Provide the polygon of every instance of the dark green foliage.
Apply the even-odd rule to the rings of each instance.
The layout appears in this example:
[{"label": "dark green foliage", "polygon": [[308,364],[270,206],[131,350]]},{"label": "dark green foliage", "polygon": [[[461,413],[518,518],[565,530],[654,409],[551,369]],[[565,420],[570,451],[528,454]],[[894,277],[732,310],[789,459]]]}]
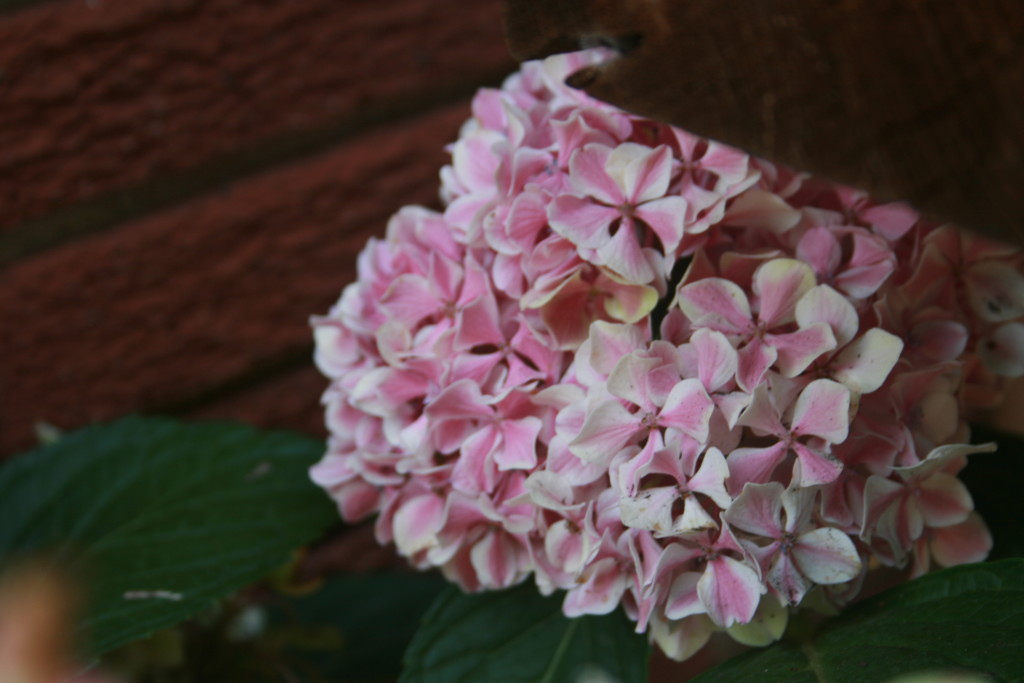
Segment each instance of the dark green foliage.
[{"label": "dark green foliage", "polygon": [[406,653],[402,683],[568,683],[605,680],[621,683],[646,683],[648,648],[646,637],[633,632],[633,624],[618,612],[608,616],[568,619],[561,613],[561,595],[541,597],[532,582],[506,591],[467,595],[454,588],[447,589],[423,618],[423,623]]},{"label": "dark green foliage", "polygon": [[133,417],[84,429],[8,463],[0,471],[0,559],[6,562],[29,557],[46,557],[91,588],[91,603],[85,623],[94,656],[180,621],[211,606],[213,602],[254,581],[286,562],[294,549],[316,538],[338,517],[333,505],[308,479],[307,468],[321,456],[323,445],[315,439],[284,433],[262,433],[242,425],[223,423],[184,423],[163,419]]},{"label": "dark green foliage", "polygon": [[1014,559],[999,562],[957,567],[936,572],[887,591],[852,608],[825,623],[819,631],[803,638],[785,640],[764,650],[753,651],[725,663],[697,678],[695,683],[738,683],[755,680],[761,683],[880,683],[898,675],[924,671],[968,671],[988,675],[994,681],[1024,681],[1024,560]]}]

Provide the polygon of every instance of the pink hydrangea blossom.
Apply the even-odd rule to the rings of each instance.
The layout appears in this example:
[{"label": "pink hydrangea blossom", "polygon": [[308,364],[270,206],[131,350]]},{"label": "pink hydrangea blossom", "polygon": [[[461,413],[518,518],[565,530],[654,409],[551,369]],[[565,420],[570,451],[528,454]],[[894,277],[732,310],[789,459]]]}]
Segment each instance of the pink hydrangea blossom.
[{"label": "pink hydrangea blossom", "polygon": [[443,212],[410,206],[396,213],[383,240],[371,240],[358,260],[358,276],[327,315],[313,318],[317,365],[331,382],[323,398],[330,436],[327,453],[310,474],[335,500],[346,521],[376,515],[376,535],[420,568],[435,567],[468,591],[498,589],[531,579],[544,594],[563,590],[566,615],[605,614],[620,607],[672,658],[690,657],[718,630],[748,644],[778,638],[789,611],[851,600],[873,566],[907,567],[910,573],[984,558],[992,541],[956,473],[990,445],[971,445],[964,419],[998,400],[1002,378],[1024,375],[1024,278],[1019,251],[924,221],[905,204],[877,204],[864,193],[800,174],[677,129],[621,112],[563,84],[566,76],[602,56],[586,52],[526,64],[499,89],[482,90],[441,174]]}]

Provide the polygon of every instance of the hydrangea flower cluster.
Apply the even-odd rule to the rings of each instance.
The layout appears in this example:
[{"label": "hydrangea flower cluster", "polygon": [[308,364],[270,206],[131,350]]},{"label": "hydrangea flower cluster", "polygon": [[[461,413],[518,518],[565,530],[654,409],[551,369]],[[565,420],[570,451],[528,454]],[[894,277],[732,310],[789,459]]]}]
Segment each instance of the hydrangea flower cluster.
[{"label": "hydrangea flower cluster", "polygon": [[420,568],[437,567],[467,591],[504,588],[532,577],[543,594],[563,589],[566,615],[604,614],[620,606],[671,657],[686,658],[722,629],[746,643],[765,643],[780,634],[790,607],[837,605],[855,596],[868,570],[881,566],[910,567],[910,574],[984,558],[992,542],[957,474],[970,454],[992,448],[970,444],[964,414],[999,402],[1001,377],[1024,375],[1024,284],[1017,250],[924,222],[905,204],[876,204],[865,194],[808,177],[660,123],[628,115],[562,84],[567,75],[604,55],[589,51],[526,64],[498,90],[482,90],[441,174],[444,212],[405,207],[390,221],[386,240],[371,240],[358,261],[359,275],[327,316],[314,318],[317,364],[332,382],[324,396],[330,448],[311,476],[333,496],[347,521],[377,514],[375,534]]}]

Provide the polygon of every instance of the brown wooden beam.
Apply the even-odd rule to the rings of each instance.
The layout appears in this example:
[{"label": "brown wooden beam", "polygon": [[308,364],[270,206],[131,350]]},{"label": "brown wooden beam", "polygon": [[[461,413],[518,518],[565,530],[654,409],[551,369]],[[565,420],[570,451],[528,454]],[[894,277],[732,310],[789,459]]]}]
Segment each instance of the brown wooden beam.
[{"label": "brown wooden beam", "polygon": [[1024,2],[1009,0],[506,0],[506,30],[512,52],[522,60],[597,42],[620,47],[621,56],[570,79],[590,94],[636,113],[666,121],[778,161],[871,191],[884,199],[906,199],[933,216],[1007,240],[1024,243]]}]

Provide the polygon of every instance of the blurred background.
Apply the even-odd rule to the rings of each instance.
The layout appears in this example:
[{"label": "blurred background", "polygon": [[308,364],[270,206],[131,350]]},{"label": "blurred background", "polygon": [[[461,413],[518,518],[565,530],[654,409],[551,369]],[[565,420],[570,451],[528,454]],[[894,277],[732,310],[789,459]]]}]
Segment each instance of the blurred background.
[{"label": "blurred background", "polygon": [[437,204],[438,172],[477,87],[497,84],[515,67],[502,38],[499,0],[74,0],[0,0],[0,458],[34,447],[40,423],[65,430],[135,412],[238,419],[263,427],[283,427],[323,436],[320,394],[326,383],[312,366],[308,316],[326,311],[354,275],[354,258],[369,236],[383,234],[388,217],[405,203]]}]

